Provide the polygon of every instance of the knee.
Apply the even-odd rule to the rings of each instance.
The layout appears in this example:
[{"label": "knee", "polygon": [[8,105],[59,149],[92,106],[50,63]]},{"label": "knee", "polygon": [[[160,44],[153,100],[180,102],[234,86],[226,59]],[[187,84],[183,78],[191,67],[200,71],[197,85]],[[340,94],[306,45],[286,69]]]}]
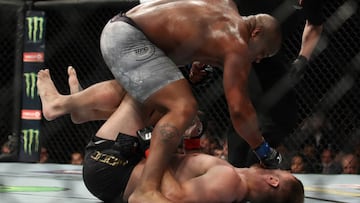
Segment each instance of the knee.
[{"label": "knee", "polygon": [[194,118],[197,114],[198,108],[198,104],[195,98],[189,98],[185,99],[182,99],[182,101],[178,101],[177,106],[176,104],[176,109],[181,112],[181,114],[186,116],[188,118]]},{"label": "knee", "polygon": [[126,92],[116,81],[105,81],[107,82],[103,84],[101,94],[102,100],[112,104],[112,107],[117,107],[121,102]]},{"label": "knee", "polygon": [[102,103],[99,103],[97,107],[100,109],[113,109],[117,108],[120,104],[123,98],[113,92],[104,90],[104,91],[99,94],[98,93],[98,97],[102,99],[101,102]]}]

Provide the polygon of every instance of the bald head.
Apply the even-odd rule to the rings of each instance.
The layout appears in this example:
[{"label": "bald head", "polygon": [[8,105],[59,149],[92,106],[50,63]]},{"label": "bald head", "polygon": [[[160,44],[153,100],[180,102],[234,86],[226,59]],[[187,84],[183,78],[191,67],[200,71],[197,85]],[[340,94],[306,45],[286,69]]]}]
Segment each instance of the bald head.
[{"label": "bald head", "polygon": [[256,172],[259,174],[268,175],[266,176],[272,177],[271,180],[279,180],[278,184],[274,185],[269,184],[267,189],[262,189],[262,192],[258,192],[255,198],[250,200],[251,202],[258,203],[262,202],[283,203],[304,203],[304,187],[301,181],[299,180],[293,175],[287,171],[276,169],[278,170],[268,169],[261,169]]},{"label": "bald head", "polygon": [[256,16],[255,14],[256,23],[256,27],[260,27],[261,28],[263,32],[263,36],[265,41],[271,49],[272,50],[268,50],[271,52],[271,56],[277,53],[277,52],[280,48],[281,44],[281,38],[282,38],[281,34],[281,30],[280,26],[278,22],[275,18],[270,15],[266,14],[257,14]]}]

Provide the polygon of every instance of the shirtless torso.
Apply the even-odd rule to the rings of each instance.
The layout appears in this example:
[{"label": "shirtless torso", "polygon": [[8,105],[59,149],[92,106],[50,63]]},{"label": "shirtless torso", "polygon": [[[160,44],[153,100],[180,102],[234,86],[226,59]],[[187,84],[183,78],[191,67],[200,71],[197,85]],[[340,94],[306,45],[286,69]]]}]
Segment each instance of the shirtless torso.
[{"label": "shirtless torso", "polygon": [[[191,202],[202,203],[235,202],[239,202],[243,200],[247,192],[247,188],[240,171],[237,171],[225,161],[205,154],[194,154],[192,155],[174,155],[169,167],[166,171],[161,182],[161,193],[168,199],[173,202]],[[144,166],[144,160],[135,167],[131,176],[124,194],[124,199],[126,200],[137,184]]]},{"label": "shirtless torso", "polygon": [[[239,54],[238,50],[243,50],[247,45],[247,41],[250,36],[245,23],[241,23],[242,19],[239,15],[236,6],[232,1],[216,0],[208,1],[199,0],[185,1],[176,1],[156,1],[149,3],[142,4],[131,10],[126,13],[127,16],[134,20],[151,41],[164,51],[174,61],[178,64],[185,64],[196,60],[204,63],[222,67],[227,52],[235,51]],[[212,1],[217,3],[212,5]]]},{"label": "shirtless torso", "polygon": [[245,17],[240,16],[234,3],[229,0],[193,0],[185,1],[159,0],[136,6],[121,16],[115,17],[107,23],[103,30],[100,41],[100,46],[104,59],[117,81],[122,84],[129,94],[135,101],[133,106],[137,110],[133,113],[121,113],[121,108],[110,117],[107,123],[113,123],[112,128],[104,124],[96,135],[100,137],[115,137],[118,132],[124,132],[118,125],[123,119],[116,123],[111,120],[123,117],[135,120],[127,123],[136,124],[133,129],[142,129],[144,126],[140,117],[143,110],[141,104],[157,107],[157,110],[164,111],[164,114],[154,127],[150,148],[152,152],[147,159],[138,187],[129,198],[129,202],[169,202],[159,193],[160,179],[164,178],[163,169],[167,168],[171,154],[177,147],[181,136],[195,116],[197,111],[197,104],[190,87],[176,65],[186,64],[197,61],[223,68],[223,85],[232,123],[239,135],[243,137],[256,152],[260,160],[269,160],[266,165],[276,165],[279,161],[274,161],[278,153],[269,147],[262,136],[257,123],[256,113],[247,95],[247,79],[252,63],[275,54],[280,46],[281,38],[277,21],[271,16],[263,14]]}]

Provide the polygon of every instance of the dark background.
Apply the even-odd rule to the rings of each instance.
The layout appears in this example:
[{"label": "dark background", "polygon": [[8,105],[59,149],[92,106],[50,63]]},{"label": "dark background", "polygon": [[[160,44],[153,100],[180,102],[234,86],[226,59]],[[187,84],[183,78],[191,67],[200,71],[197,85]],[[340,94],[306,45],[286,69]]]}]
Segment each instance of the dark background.
[{"label": "dark background", "polygon": [[[0,145],[6,141],[9,134],[16,132],[18,125],[18,107],[16,102],[18,99],[15,67],[20,63],[16,54],[22,48],[17,45],[19,38],[17,30],[18,14],[29,8],[45,11],[47,15],[45,65],[50,71],[56,86],[62,94],[69,94],[67,83],[67,66],[72,65],[76,68],[81,85],[85,88],[97,82],[113,78],[103,61],[99,49],[99,39],[102,28],[110,18],[119,12],[131,8],[139,3],[135,1],[85,1],[81,3],[72,1],[35,1],[33,5],[20,0],[0,1],[0,88]],[[327,0],[324,10],[326,21],[320,49],[310,63],[310,68],[305,72],[305,76],[296,87],[298,121],[297,126],[293,129],[294,135],[286,141],[294,148],[299,147],[299,137],[297,133],[304,122],[315,113],[320,111],[324,114],[334,127],[336,131],[334,138],[339,148],[345,147],[350,143],[357,141],[359,126],[359,105],[360,95],[358,70],[360,66],[359,60],[360,46],[360,14],[357,1],[339,0]],[[50,122],[42,120],[41,137],[42,145],[48,148],[52,161],[60,163],[67,163],[71,152],[83,149],[90,137],[95,133],[101,122],[93,122],[77,125],[73,124],[67,115]],[[201,109],[205,111],[212,122],[212,135],[221,138],[230,124],[225,101],[223,97],[221,72],[216,70],[208,80],[194,87],[194,92],[199,101]],[[296,57],[300,43],[303,25],[298,25],[296,35],[291,36],[284,41],[285,54],[284,63],[289,63]],[[331,93],[335,86],[340,88]],[[338,84],[343,78],[345,84]],[[344,79],[348,72],[350,77]],[[348,90],[346,84],[351,84]],[[357,61],[353,62],[357,57]]]}]

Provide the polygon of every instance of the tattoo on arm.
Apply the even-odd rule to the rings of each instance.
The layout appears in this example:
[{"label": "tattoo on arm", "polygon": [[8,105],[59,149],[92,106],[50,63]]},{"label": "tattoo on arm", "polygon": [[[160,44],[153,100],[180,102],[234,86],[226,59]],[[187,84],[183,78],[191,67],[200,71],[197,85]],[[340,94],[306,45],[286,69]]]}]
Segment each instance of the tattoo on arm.
[{"label": "tattoo on arm", "polygon": [[164,142],[168,142],[168,141],[173,139],[174,137],[178,137],[179,135],[179,130],[175,127],[169,124],[164,124],[160,126],[159,127],[159,131],[160,139]]}]

